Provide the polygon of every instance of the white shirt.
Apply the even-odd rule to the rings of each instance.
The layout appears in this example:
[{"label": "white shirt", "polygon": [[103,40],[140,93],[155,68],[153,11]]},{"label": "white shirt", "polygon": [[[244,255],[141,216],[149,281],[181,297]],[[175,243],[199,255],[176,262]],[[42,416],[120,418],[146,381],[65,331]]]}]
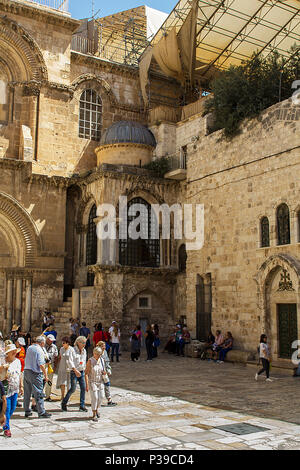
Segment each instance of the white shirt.
[{"label": "white shirt", "polygon": [[87,357],[85,348],[82,349],[81,354],[79,349],[76,345],[71,351],[69,361],[69,366],[70,370],[73,370],[74,368],[79,371],[84,371],[86,367],[86,361]]},{"label": "white shirt", "polygon": [[111,339],[112,343],[119,343],[120,341],[119,342],[120,335],[120,331],[118,328],[118,332],[117,337],[114,332],[114,327],[110,327],[109,332],[111,336]]},{"label": "white shirt", "polygon": [[260,343],[260,358],[268,359],[270,354],[269,352],[269,348],[267,344],[268,343]]},{"label": "white shirt", "polygon": [[9,397],[15,394],[15,393],[19,393],[20,380],[21,372],[21,364],[20,360],[16,358],[12,363],[10,363],[7,373],[8,387],[8,391],[6,396]]}]

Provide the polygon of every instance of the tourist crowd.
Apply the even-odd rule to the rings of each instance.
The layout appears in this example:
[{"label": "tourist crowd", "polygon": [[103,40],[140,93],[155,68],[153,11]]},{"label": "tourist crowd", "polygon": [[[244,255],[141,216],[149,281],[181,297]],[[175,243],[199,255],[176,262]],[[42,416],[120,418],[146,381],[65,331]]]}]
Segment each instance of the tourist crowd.
[{"label": "tourist crowd", "polygon": [[[86,392],[90,393],[92,420],[96,423],[100,416],[99,410],[104,396],[108,406],[116,406],[111,397],[110,380],[112,373],[110,362],[119,361],[121,332],[117,322],[113,321],[110,327],[103,328],[102,323],[95,324],[93,335],[85,322],[80,323],[79,320],[70,319],[70,334],[62,338],[59,351],[56,344],[57,334],[54,325],[55,318],[49,313],[44,318],[41,335],[32,339],[29,333],[22,333],[17,325],[13,325],[10,337],[4,340],[0,332],[0,424],[6,437],[11,437],[10,420],[16,408],[21,406],[19,400],[23,396],[23,405],[26,419],[36,411],[40,419],[52,417],[45,409],[44,401],[51,401],[52,386],[54,374],[57,374],[56,388],[61,393],[61,411],[68,411],[68,403],[78,384],[80,389],[80,398],[79,411],[87,413],[86,400]],[[151,361],[158,356],[158,349],[160,345],[159,326],[155,324],[148,324],[144,333],[139,324],[133,329],[129,338],[132,363],[140,360],[142,344],[146,347],[147,361]],[[227,354],[233,347],[233,338],[230,331],[224,335],[218,329],[215,335],[210,331],[206,342],[201,344],[200,358],[223,363]],[[177,323],[173,329],[163,351],[178,356],[185,356],[185,346],[192,341],[186,324]],[[255,379],[265,372],[267,381],[272,381],[269,377],[270,365],[270,351],[265,334],[260,337],[259,355],[262,368],[255,374]]]}]

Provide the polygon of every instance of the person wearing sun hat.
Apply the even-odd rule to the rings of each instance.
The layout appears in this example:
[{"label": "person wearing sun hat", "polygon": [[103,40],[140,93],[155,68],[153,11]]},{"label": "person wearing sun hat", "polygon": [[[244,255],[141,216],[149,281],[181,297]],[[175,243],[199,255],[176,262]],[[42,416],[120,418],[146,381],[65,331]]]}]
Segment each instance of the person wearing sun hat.
[{"label": "person wearing sun hat", "polygon": [[6,397],[6,414],[5,412],[6,420],[5,424],[3,427],[5,437],[11,437],[10,425],[10,421],[11,417],[16,409],[18,396],[19,392],[23,394],[23,388],[21,370],[21,364],[20,360],[15,357],[21,351],[13,344],[6,345],[5,352],[6,363],[4,366],[0,366],[0,369],[6,369],[6,378],[2,382],[4,386]]},{"label": "person wearing sun hat", "polygon": [[45,348],[49,359],[48,368],[48,381],[45,385],[45,396],[46,394],[45,400],[47,401],[51,401],[51,391],[54,372],[55,372],[58,360],[58,350],[56,345],[55,344],[55,339],[56,339],[54,335],[49,334],[46,338],[46,343]]}]

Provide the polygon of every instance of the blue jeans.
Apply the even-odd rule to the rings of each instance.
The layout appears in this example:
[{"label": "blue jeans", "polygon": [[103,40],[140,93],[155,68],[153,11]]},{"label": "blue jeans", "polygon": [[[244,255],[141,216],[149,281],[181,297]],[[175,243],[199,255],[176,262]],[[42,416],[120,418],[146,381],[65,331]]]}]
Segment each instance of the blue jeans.
[{"label": "blue jeans", "polygon": [[80,389],[80,407],[84,408],[85,406],[85,395],[86,389],[85,376],[84,371],[79,372],[81,373],[80,377],[77,377],[74,372],[75,371],[71,371],[70,374],[70,380],[71,384],[70,388],[62,402],[62,404],[67,405],[68,402],[71,396],[76,390],[77,383],[79,383]]},{"label": "blue jeans", "polygon": [[3,430],[10,430],[10,419],[14,412],[16,408],[18,396],[18,393],[15,393],[15,394],[11,396],[6,398],[7,403],[6,414],[6,423],[4,427],[3,426]]},{"label": "blue jeans", "polygon": [[119,343],[112,343],[111,359],[113,362],[114,354],[115,352],[116,354],[116,358],[118,362],[119,360]]},{"label": "blue jeans", "polygon": [[225,359],[225,357],[228,351],[229,351],[233,348],[223,348],[225,349],[221,349],[219,355],[219,359],[220,361],[224,361]]},{"label": "blue jeans", "polygon": [[25,413],[31,412],[30,407],[30,402],[32,394],[36,401],[36,404],[39,416],[45,413],[44,402],[44,397],[43,386],[44,388],[43,377],[44,377],[42,373],[33,372],[33,371],[29,369],[24,369],[24,407]]}]

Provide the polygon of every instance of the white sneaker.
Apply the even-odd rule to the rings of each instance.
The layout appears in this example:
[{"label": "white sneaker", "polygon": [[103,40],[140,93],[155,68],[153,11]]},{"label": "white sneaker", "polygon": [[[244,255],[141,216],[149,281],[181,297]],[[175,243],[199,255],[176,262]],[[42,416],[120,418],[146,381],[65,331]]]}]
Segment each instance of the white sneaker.
[{"label": "white sneaker", "polygon": [[256,373],[255,375],[255,379],[257,382],[258,378],[258,373]]},{"label": "white sneaker", "polygon": [[271,382],[272,382],[274,381],[269,378],[267,378],[266,381]]}]

